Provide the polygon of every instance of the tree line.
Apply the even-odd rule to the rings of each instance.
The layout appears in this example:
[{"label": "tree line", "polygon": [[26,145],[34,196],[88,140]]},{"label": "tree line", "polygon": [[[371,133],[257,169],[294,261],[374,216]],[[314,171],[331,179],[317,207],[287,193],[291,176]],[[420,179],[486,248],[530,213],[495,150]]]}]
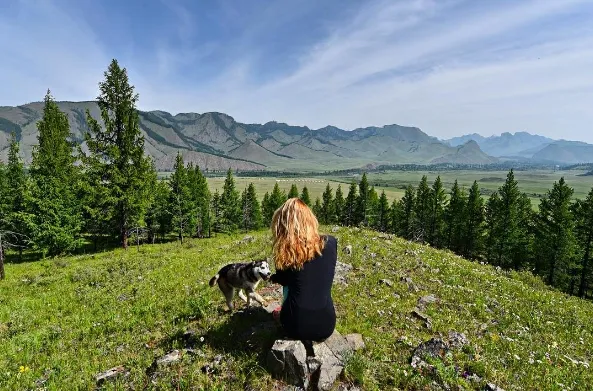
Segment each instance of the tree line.
[{"label": "tree line", "polygon": [[573,191],[562,178],[541,199],[538,211],[534,211],[526,194],[520,191],[513,170],[509,171],[505,183],[485,201],[476,181],[467,191],[456,182],[448,192],[438,176],[430,186],[425,175],[416,187],[408,185],[402,199],[389,202],[385,192],[378,193],[364,174],[359,182],[352,182],[345,190],[339,184],[334,191],[328,183],[322,196],[312,200],[306,185],[300,191],[294,183],[287,194],[277,184],[258,201],[253,182],[240,192],[236,187],[232,170],[228,170],[222,191],[209,190],[204,172],[191,164],[185,164],[181,152],[177,155],[173,171],[167,179],[158,181],[153,161],[144,153],[144,140],[140,131],[136,106],[138,97],[128,80],[126,69],[113,60],[99,85],[100,93],[97,99],[101,114],[100,121],[87,112],[87,128],[82,145],[76,146],[70,140],[70,129],[67,115],[60,110],[49,91],[45,97],[43,115],[37,126],[39,131],[30,166],[26,170],[19,156],[19,142],[13,134],[6,165],[0,163],[0,278],[6,247],[14,247],[22,257],[23,248],[31,248],[47,257],[74,252],[90,242],[96,250],[100,242],[114,242],[126,248],[130,237],[145,234],[148,241],[163,240],[173,234],[181,241],[188,237],[208,237],[213,234],[255,230],[269,225],[275,210],[289,198],[298,197],[311,207],[321,224],[366,227],[452,251],[469,259],[484,261],[506,269],[529,270],[542,277],[549,284],[581,297],[592,297],[593,189],[584,200],[573,200]]}]

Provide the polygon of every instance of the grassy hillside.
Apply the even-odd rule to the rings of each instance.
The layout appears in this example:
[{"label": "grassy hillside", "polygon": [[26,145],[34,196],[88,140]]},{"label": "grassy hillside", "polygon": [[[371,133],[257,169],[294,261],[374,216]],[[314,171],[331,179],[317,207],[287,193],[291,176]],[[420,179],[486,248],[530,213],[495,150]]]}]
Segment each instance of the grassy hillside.
[{"label": "grassy hillside", "polygon": [[[131,372],[118,383],[108,384],[105,389],[207,389],[212,390],[281,389],[262,367],[262,352],[272,344],[276,332],[267,314],[255,309],[230,316],[224,312],[223,299],[218,289],[207,287],[208,279],[225,263],[266,255],[269,248],[267,232],[259,232],[252,243],[238,244],[243,235],[190,241],[182,246],[177,243],[150,245],[104,253],[6,266],[7,279],[0,284],[0,390],[44,388],[48,390],[93,389],[96,373],[121,365]],[[469,262],[454,255],[372,232],[343,228],[336,233],[340,246],[353,245],[352,257],[340,253],[340,261],[354,264],[354,270],[346,276],[348,285],[335,284],[333,292],[339,318],[337,328],[341,333],[362,332],[368,348],[349,360],[344,381],[362,385],[363,390],[416,389],[440,389],[444,383],[455,389],[483,389],[487,381],[509,390],[584,390],[593,388],[593,351],[593,304],[549,289],[528,274],[499,271],[492,267]],[[435,363],[435,373],[421,373],[410,366],[411,353],[419,343],[452,331],[465,332],[470,344]],[[192,347],[194,353],[150,376],[145,373],[155,358],[183,345]],[[433,294],[437,302],[427,303],[423,313],[430,318],[431,329],[411,314],[421,297]],[[265,297],[269,297],[271,285],[261,287]]]}]

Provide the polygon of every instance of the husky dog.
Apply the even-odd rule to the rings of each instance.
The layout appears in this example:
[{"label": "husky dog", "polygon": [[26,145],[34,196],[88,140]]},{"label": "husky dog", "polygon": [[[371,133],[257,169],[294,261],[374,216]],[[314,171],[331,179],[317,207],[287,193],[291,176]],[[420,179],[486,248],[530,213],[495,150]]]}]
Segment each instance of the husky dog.
[{"label": "husky dog", "polygon": [[[210,279],[209,284],[212,288],[217,282],[219,287],[226,299],[229,310],[233,311],[234,307],[232,301],[235,291],[237,288],[239,298],[246,302],[249,308],[252,298],[264,306],[266,301],[254,291],[261,280],[269,280],[271,273],[267,260],[260,260],[247,263],[235,263],[229,264],[220,269],[216,275]],[[247,298],[243,292],[247,292]]]}]

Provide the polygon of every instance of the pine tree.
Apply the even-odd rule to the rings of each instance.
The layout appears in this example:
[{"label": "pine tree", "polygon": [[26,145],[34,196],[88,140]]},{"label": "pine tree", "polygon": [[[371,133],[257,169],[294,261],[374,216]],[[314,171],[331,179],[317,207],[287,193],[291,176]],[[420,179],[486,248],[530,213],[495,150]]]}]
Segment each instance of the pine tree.
[{"label": "pine tree", "polygon": [[444,212],[445,242],[445,247],[457,253],[461,253],[462,249],[462,239],[464,227],[466,223],[466,219],[465,210],[467,202],[465,192],[459,186],[456,179],[451,190],[450,198]]},{"label": "pine tree", "polygon": [[332,217],[330,221],[332,223],[338,224],[342,224],[342,216],[344,212],[344,206],[346,202],[344,199],[344,195],[342,192],[342,186],[343,185],[339,184],[336,190],[336,195],[334,198],[332,205]]},{"label": "pine tree", "polygon": [[430,191],[430,215],[429,220],[430,222],[428,240],[430,244],[436,247],[442,247],[442,238],[444,226],[444,206],[446,198],[445,190],[444,189],[439,175],[437,177]]},{"label": "pine tree", "polygon": [[184,164],[183,158],[180,152],[178,152],[174,166],[174,171],[169,179],[170,194],[169,205],[169,209],[172,215],[172,225],[178,236],[181,243],[183,243],[184,237],[192,233],[192,222],[193,212],[192,197],[189,184],[188,176],[188,172]]},{"label": "pine tree", "polygon": [[389,226],[390,207],[388,202],[387,197],[383,190],[379,199],[376,210],[376,215],[374,228],[382,232],[386,232]]},{"label": "pine tree", "polygon": [[242,207],[242,226],[245,231],[259,229],[262,225],[262,216],[259,202],[258,202],[254,185],[251,182],[248,187],[243,192],[241,201]]},{"label": "pine tree", "polygon": [[498,192],[493,192],[486,203],[485,212],[485,227],[487,233],[485,247],[486,255],[486,259],[490,262],[496,258],[499,250],[498,241],[500,236],[499,232],[502,226],[500,222],[501,218],[501,208],[502,206],[500,197]]},{"label": "pine tree", "polygon": [[341,184],[339,184],[336,190],[332,208],[333,214],[331,222],[337,224],[341,224],[343,220],[342,219],[345,203],[342,190],[341,188]]},{"label": "pine tree", "polygon": [[416,204],[415,191],[412,185],[408,185],[402,198],[399,203],[401,205],[399,208],[402,212],[401,222],[399,224],[399,229],[398,234],[403,237],[409,240],[413,240],[416,226]]},{"label": "pine tree", "polygon": [[23,163],[19,155],[19,145],[13,132],[11,139],[8,156],[8,162],[6,170],[6,181],[9,191],[6,202],[9,207],[9,211],[6,223],[8,230],[15,233],[16,235],[14,244],[19,248],[19,260],[22,260],[22,251],[28,242],[27,238],[33,225],[33,216],[28,213],[29,201],[30,196],[28,182],[25,172]]},{"label": "pine tree", "polygon": [[231,168],[229,169],[223,186],[223,191],[220,200],[220,205],[222,209],[222,223],[221,221],[223,231],[228,233],[233,232],[240,226],[242,219],[242,213],[240,200],[240,196],[235,187],[235,184]]},{"label": "pine tree", "polygon": [[577,201],[573,208],[573,215],[575,219],[575,231],[579,246],[580,271],[579,275],[578,296],[585,297],[586,293],[590,286],[593,275],[591,264],[591,258],[593,250],[593,187],[585,199]]},{"label": "pine tree", "polygon": [[379,202],[379,197],[376,191],[372,185],[368,192],[367,204],[366,209],[366,222],[367,226],[371,227],[375,227],[377,223],[378,212]]},{"label": "pine tree", "polygon": [[138,97],[128,79],[127,70],[120,67],[117,61],[113,60],[104,75],[106,79],[99,84],[100,94],[97,99],[104,127],[87,112],[87,120],[90,132],[85,133],[85,140],[90,154],[80,153],[88,175],[96,180],[94,185],[102,187],[98,192],[102,193],[103,201],[109,209],[110,226],[119,237],[122,246],[127,249],[128,231],[131,227],[142,225],[146,210],[151,201],[152,190],[156,181],[156,173],[153,162],[144,154],[144,139],[139,128],[139,120],[136,104]]},{"label": "pine tree", "polygon": [[298,188],[297,188],[296,184],[293,183],[291,187],[287,197],[288,199],[293,198],[298,198],[299,196]]},{"label": "pine tree", "polygon": [[[280,189],[278,183],[276,183],[271,194],[270,194],[268,202],[268,208],[267,212],[268,214],[266,218],[271,223],[273,215],[277,209],[281,207],[285,203],[287,199],[286,193]],[[305,186],[303,192],[306,188]]]},{"label": "pine tree", "polygon": [[427,178],[424,174],[417,189],[417,193],[415,199],[415,206],[414,210],[415,220],[413,236],[413,239],[422,242],[426,241],[429,237],[431,224],[431,215],[432,203],[431,190],[428,185]]},{"label": "pine tree", "polygon": [[400,235],[401,227],[404,214],[402,204],[400,201],[394,199],[389,209],[388,222],[388,231],[396,235]]},{"label": "pine tree", "polygon": [[351,226],[355,224],[355,219],[357,204],[357,186],[353,181],[349,187],[349,191],[345,201],[342,217],[342,225],[347,226]]},{"label": "pine tree", "polygon": [[145,218],[146,226],[149,231],[149,240],[152,244],[158,235],[163,240],[168,233],[172,231],[172,214],[170,210],[171,191],[168,183],[164,181],[157,181],[155,185],[154,194],[150,208],[148,210]]},{"label": "pine tree", "polygon": [[547,192],[540,202],[538,214],[536,220],[536,233],[535,246],[538,254],[536,258],[540,265],[538,269],[540,273],[546,276],[547,283],[553,286],[559,286],[567,291],[573,269],[572,263],[575,255],[576,245],[574,234],[574,220],[571,211],[571,200],[574,190],[567,185],[562,177],[559,182],[555,182],[553,188]]},{"label": "pine tree", "polygon": [[463,230],[462,242],[463,254],[466,258],[473,259],[478,257],[481,252],[483,244],[484,226],[484,206],[477,181],[475,181],[470,189],[464,215],[464,222],[465,226]]},{"label": "pine tree", "polygon": [[273,211],[271,211],[271,209],[269,197],[270,197],[268,192],[266,192],[262,200],[261,206],[263,221],[265,226],[270,226],[272,217],[273,215]]},{"label": "pine tree", "polygon": [[307,186],[303,186],[300,198],[307,206],[311,206],[311,202],[309,192]]},{"label": "pine tree", "polygon": [[219,232],[223,232],[223,226],[222,222],[223,218],[222,215],[221,198],[220,194],[217,188],[211,200],[211,209],[212,211],[210,219],[211,219],[211,226],[213,231],[218,233]]},{"label": "pine tree", "polygon": [[328,182],[324,192],[322,196],[323,202],[322,202],[320,219],[322,224],[329,224],[333,222],[335,213],[333,209],[334,206],[332,190]]},{"label": "pine tree", "polygon": [[354,224],[357,225],[361,223],[365,226],[368,226],[369,202],[370,189],[366,173],[364,173],[359,184],[359,192],[357,200],[355,216],[354,220]]},{"label": "pine tree", "polygon": [[316,199],[314,204],[312,207],[313,214],[317,217],[321,215],[322,213],[322,206],[321,201],[319,197],[316,197]]},{"label": "pine tree", "polygon": [[4,164],[0,161],[0,280],[4,280],[5,276],[4,261],[5,255],[3,239],[2,234],[6,231],[8,222],[7,220],[10,207],[8,203],[9,191],[6,175],[6,168]]},{"label": "pine tree", "polygon": [[38,144],[34,149],[30,172],[32,183],[32,200],[31,211],[34,215],[32,234],[35,247],[45,254],[55,255],[74,250],[82,245],[81,233],[82,225],[82,213],[78,196],[78,184],[79,173],[74,165],[73,146],[68,140],[70,133],[68,118],[59,108],[48,91],[46,95],[42,118],[38,123]]},{"label": "pine tree", "polygon": [[197,237],[204,237],[209,230],[210,226],[210,201],[211,195],[208,186],[206,178],[198,166],[193,169],[194,173],[191,178],[194,182],[190,187],[192,190],[192,200],[195,205],[196,221],[195,233]]}]

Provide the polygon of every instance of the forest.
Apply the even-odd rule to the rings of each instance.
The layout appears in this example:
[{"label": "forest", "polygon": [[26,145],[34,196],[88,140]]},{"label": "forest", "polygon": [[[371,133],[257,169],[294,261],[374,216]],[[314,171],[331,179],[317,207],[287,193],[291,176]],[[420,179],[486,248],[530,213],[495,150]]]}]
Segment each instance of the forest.
[{"label": "forest", "polygon": [[118,244],[126,248],[130,242],[166,240],[174,234],[182,243],[185,237],[208,237],[220,233],[256,230],[269,226],[274,211],[288,198],[299,197],[311,207],[321,224],[366,227],[451,251],[465,258],[494,265],[504,269],[528,270],[541,277],[546,283],[572,295],[592,298],[593,190],[583,199],[573,200],[573,190],[560,178],[541,200],[538,210],[533,210],[526,194],[520,191],[512,168],[508,173],[505,183],[485,200],[476,181],[467,192],[456,183],[450,190],[443,187],[440,176],[430,185],[425,175],[416,187],[409,184],[402,199],[389,201],[383,191],[380,195],[364,176],[344,189],[340,185],[334,190],[328,184],[322,196],[312,200],[306,186],[299,190],[295,184],[287,194],[277,185],[259,201],[253,184],[242,190],[236,188],[232,170],[228,170],[222,191],[210,192],[203,170],[185,163],[181,154],[177,156],[174,170],[168,178],[159,180],[153,162],[144,153],[144,141],[138,125],[137,94],[129,83],[126,70],[114,60],[105,73],[97,100],[101,111],[100,120],[87,113],[88,132],[85,136],[85,149],[69,141],[70,129],[67,116],[60,111],[49,91],[45,97],[43,118],[37,123],[39,134],[31,165],[26,168],[19,156],[18,136],[13,134],[7,164],[0,164],[0,279],[4,278],[4,262],[8,251],[13,259],[22,259],[24,252],[34,252],[44,257],[65,255],[89,246],[95,251],[107,244]]}]

